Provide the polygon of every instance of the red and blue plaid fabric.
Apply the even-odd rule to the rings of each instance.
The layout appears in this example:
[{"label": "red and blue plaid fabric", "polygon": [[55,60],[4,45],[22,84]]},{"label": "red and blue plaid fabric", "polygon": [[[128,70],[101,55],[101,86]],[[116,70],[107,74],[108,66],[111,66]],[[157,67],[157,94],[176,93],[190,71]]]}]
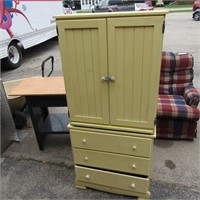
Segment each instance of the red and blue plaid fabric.
[{"label": "red and blue plaid fabric", "polygon": [[200,111],[196,108],[200,100],[200,95],[198,91],[194,88],[192,83],[194,75],[193,68],[193,56],[187,53],[183,53],[163,52],[162,54],[161,73],[160,77],[159,94],[157,110],[157,121],[156,125],[157,131],[157,137],[160,138],[186,139],[192,139],[196,136],[196,132],[197,122],[200,117]]},{"label": "red and blue plaid fabric", "polygon": [[187,84],[189,83],[181,83],[177,84],[160,84],[159,89],[159,94],[174,95],[183,95],[185,88],[189,86],[191,86]]},{"label": "red and blue plaid fabric", "polygon": [[157,117],[160,118],[165,118],[180,119],[184,119],[192,121],[197,121],[200,117],[200,112],[197,108],[193,108],[185,103],[184,97],[177,95],[159,95],[157,107]]},{"label": "red and blue plaid fabric", "polygon": [[187,83],[191,83],[193,79],[193,69],[188,69],[190,70],[184,70],[180,71],[170,72],[161,71],[160,80],[160,84],[168,84]]},{"label": "red and blue plaid fabric", "polygon": [[190,87],[186,87],[184,91],[184,94],[183,95],[186,103],[192,107],[198,108],[197,107],[200,100],[200,95],[198,91],[192,86],[188,86]]},{"label": "red and blue plaid fabric", "polygon": [[191,54],[185,53],[184,54],[168,52],[163,52],[162,55],[161,72],[160,77],[159,94],[172,94],[183,95],[183,92],[186,86],[192,85],[193,76],[193,58]]},{"label": "red and blue plaid fabric", "polygon": [[157,138],[162,138],[181,139],[187,139],[192,140],[196,137],[197,129],[196,131],[197,123],[196,121],[178,120],[177,118],[176,120],[168,119],[169,120],[164,119],[160,119],[158,120],[157,121],[157,128],[156,126],[157,134]]},{"label": "red and blue plaid fabric", "polygon": [[188,69],[192,69],[193,67],[193,56],[191,54],[187,53],[180,53],[166,52],[162,52],[162,58],[161,67],[161,71],[171,72],[175,71],[179,71]]}]

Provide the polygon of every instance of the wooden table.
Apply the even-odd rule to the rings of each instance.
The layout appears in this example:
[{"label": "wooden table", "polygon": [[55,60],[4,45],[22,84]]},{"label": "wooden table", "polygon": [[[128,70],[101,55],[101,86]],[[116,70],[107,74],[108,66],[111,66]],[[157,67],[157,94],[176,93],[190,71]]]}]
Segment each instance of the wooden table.
[{"label": "wooden table", "polygon": [[47,134],[58,134],[69,133],[67,126],[69,121],[67,113],[49,113],[48,107],[67,107],[66,95],[63,77],[33,77],[25,79],[8,95],[13,96],[24,96],[26,99],[26,101],[29,111],[33,125],[37,140],[40,151],[44,149],[44,140]]}]

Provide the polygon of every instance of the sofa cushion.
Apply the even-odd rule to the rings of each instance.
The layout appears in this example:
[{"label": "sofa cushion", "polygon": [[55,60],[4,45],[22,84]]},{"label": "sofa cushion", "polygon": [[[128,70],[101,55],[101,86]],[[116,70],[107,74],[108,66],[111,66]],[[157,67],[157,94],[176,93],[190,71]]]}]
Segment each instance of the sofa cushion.
[{"label": "sofa cushion", "polygon": [[159,94],[179,95],[183,95],[183,92],[185,88],[186,87],[193,84],[192,83],[194,75],[193,68],[193,58],[191,54],[185,53],[184,53],[163,52],[162,53],[162,59],[161,68],[160,79],[159,90]]},{"label": "sofa cushion", "polygon": [[160,84],[170,84],[187,83],[191,83],[193,79],[194,75],[193,74],[193,69],[188,69],[190,70],[185,70],[173,72],[167,72],[161,71],[160,78]]},{"label": "sofa cushion", "polygon": [[186,120],[196,121],[198,120],[200,116],[200,112],[197,108],[193,108],[185,103],[184,97],[179,95],[164,95],[160,94],[158,98],[157,113],[157,117],[160,118],[182,119],[188,119]]},{"label": "sofa cushion", "polygon": [[177,84],[160,84],[159,87],[159,94],[172,95],[179,95],[183,96],[184,91],[186,87],[190,86],[190,84],[186,83],[181,83]]},{"label": "sofa cushion", "polygon": [[183,70],[192,69],[193,67],[193,56],[191,54],[187,53],[180,53],[166,52],[162,52],[162,58],[161,67],[161,71],[170,72],[178,71]]}]

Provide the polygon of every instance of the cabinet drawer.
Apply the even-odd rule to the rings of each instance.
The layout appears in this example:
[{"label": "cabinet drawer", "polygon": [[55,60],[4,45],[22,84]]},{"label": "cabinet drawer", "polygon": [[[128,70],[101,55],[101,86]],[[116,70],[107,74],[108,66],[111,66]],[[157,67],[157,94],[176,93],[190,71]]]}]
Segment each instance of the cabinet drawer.
[{"label": "cabinet drawer", "polygon": [[149,179],[146,178],[142,178],[134,176],[126,175],[118,173],[114,173],[112,172],[94,169],[83,167],[75,166],[76,178],[77,180],[94,184],[111,187],[120,189],[142,193],[146,193],[148,191],[149,185]]},{"label": "cabinet drawer", "polygon": [[100,152],[96,151],[73,148],[73,152],[74,160],[75,164],[80,165],[90,166],[93,167],[100,168],[108,170],[118,171],[135,174],[146,175],[148,176],[150,172],[150,159],[137,157],[124,155],[110,153]]},{"label": "cabinet drawer", "polygon": [[150,157],[151,155],[153,139],[144,138],[140,137],[135,137],[110,134],[106,134],[106,130],[102,133],[98,133],[94,131],[86,131],[71,129],[70,131],[70,135],[72,146],[73,147],[81,148],[85,149],[96,150],[107,152],[119,153],[121,154],[134,155],[144,157]]}]

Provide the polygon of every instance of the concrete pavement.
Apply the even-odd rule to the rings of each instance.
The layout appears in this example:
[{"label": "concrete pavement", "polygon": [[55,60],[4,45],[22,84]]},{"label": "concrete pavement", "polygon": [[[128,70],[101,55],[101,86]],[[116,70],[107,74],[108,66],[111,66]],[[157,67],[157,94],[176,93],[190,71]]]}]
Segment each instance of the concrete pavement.
[{"label": "concrete pavement", "polygon": [[[46,138],[44,151],[39,151],[30,119],[26,130],[22,130],[28,134],[21,143],[15,141],[2,155],[5,159],[1,165],[1,180],[2,186],[1,195],[1,199],[84,199],[131,199],[132,197],[107,193],[90,189],[83,190],[75,188],[74,183],[75,178],[72,155],[70,140],[68,135],[50,135]],[[191,200],[200,198],[200,186],[199,165],[197,157],[199,152],[199,139],[192,142],[190,141],[177,141],[155,140],[154,147],[152,169],[152,179],[150,185],[150,190],[152,195],[152,199],[189,199]]]}]

